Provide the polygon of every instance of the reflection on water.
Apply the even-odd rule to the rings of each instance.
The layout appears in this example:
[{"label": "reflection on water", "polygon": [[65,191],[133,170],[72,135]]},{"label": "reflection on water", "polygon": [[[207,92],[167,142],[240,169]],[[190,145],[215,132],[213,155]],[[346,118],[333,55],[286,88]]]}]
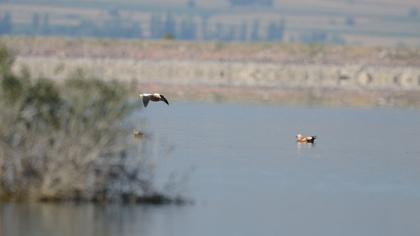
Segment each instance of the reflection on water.
[{"label": "reflection on water", "polygon": [[[231,104],[218,104],[175,103],[170,106],[153,106],[134,115],[131,120],[138,123],[137,129],[144,131],[147,138],[148,153],[156,168],[156,181],[163,186],[174,173],[189,173],[188,185],[182,192],[194,199],[195,204],[184,206],[142,206],[74,204],[0,204],[0,235],[193,235],[387,235],[420,235],[420,201],[420,145],[406,140],[417,140],[420,133],[420,112],[415,111],[378,109],[374,110],[295,108],[271,106],[254,106]],[[298,131],[317,134],[317,144],[297,144],[294,137]]]},{"label": "reflection on water", "polygon": [[[51,235],[101,235],[105,236],[110,235],[149,235],[149,229],[154,226],[158,221],[156,213],[159,212],[159,208],[146,206],[111,205],[75,204],[7,204],[0,207],[4,224],[2,235],[30,235],[34,236]],[[166,214],[176,210],[176,206],[165,207]]]},{"label": "reflection on water", "polygon": [[306,149],[310,149],[315,147],[316,143],[296,143],[297,149],[297,150]]}]

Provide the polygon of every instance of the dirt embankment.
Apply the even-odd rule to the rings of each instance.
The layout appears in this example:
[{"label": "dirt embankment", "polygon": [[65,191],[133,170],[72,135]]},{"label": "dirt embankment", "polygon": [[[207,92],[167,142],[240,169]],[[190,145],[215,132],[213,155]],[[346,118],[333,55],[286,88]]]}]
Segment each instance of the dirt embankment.
[{"label": "dirt embankment", "polygon": [[243,100],[290,104],[305,104],[371,106],[383,105],[420,107],[420,49],[400,48],[375,48],[332,46],[310,46],[279,44],[241,44],[193,43],[166,41],[154,42],[91,40],[31,39],[26,38],[18,40],[9,40],[5,43],[18,53],[16,70],[20,70],[24,65],[28,67],[33,75],[59,79],[65,78],[79,68],[100,78],[124,80],[135,84],[138,90],[154,90],[167,93],[176,98],[222,101],[227,100]]}]

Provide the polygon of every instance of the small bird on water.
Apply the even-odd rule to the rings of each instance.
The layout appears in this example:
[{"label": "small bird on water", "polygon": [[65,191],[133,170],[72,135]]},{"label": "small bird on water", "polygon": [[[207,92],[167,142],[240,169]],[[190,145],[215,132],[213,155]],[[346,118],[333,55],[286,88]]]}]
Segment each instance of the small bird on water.
[{"label": "small bird on water", "polygon": [[133,131],[133,136],[136,138],[140,139],[144,137],[144,133],[140,131],[136,130]]},{"label": "small bird on water", "polygon": [[165,102],[168,106],[169,104],[169,103],[167,99],[162,95],[158,93],[148,94],[150,93],[143,93],[139,95],[142,100],[144,107],[148,107],[147,106],[150,100],[151,101],[156,102],[161,101]]},{"label": "small bird on water", "polygon": [[314,143],[316,138],[316,136],[304,136],[300,134],[297,134],[296,137],[296,142],[301,143]]}]

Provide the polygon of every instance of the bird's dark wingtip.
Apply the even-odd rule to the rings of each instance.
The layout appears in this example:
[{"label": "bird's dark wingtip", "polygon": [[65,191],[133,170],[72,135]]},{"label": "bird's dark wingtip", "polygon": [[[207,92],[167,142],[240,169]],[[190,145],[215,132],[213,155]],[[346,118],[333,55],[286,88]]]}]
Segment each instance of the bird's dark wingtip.
[{"label": "bird's dark wingtip", "polygon": [[144,107],[147,107],[149,102],[149,98],[145,97],[143,97],[142,100]]},{"label": "bird's dark wingtip", "polygon": [[162,95],[161,94],[161,98],[168,106],[169,104],[169,103],[167,99]]}]

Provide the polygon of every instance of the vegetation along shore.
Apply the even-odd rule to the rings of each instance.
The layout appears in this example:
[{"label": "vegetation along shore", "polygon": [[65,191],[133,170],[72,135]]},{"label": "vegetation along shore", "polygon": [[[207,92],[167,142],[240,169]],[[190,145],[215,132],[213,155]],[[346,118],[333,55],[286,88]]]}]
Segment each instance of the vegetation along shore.
[{"label": "vegetation along shore", "polygon": [[89,76],[79,71],[72,73],[63,81],[50,80],[45,77],[32,76],[30,71],[23,69],[19,72],[13,72],[14,56],[4,47],[0,47],[0,197],[0,201],[88,201],[103,202],[114,201],[152,203],[156,204],[173,202],[182,203],[182,199],[176,196],[172,197],[162,191],[158,190],[153,181],[153,166],[148,162],[145,152],[146,144],[141,140],[133,140],[131,127],[123,121],[137,106],[130,103],[127,84],[115,81],[107,81]]}]

